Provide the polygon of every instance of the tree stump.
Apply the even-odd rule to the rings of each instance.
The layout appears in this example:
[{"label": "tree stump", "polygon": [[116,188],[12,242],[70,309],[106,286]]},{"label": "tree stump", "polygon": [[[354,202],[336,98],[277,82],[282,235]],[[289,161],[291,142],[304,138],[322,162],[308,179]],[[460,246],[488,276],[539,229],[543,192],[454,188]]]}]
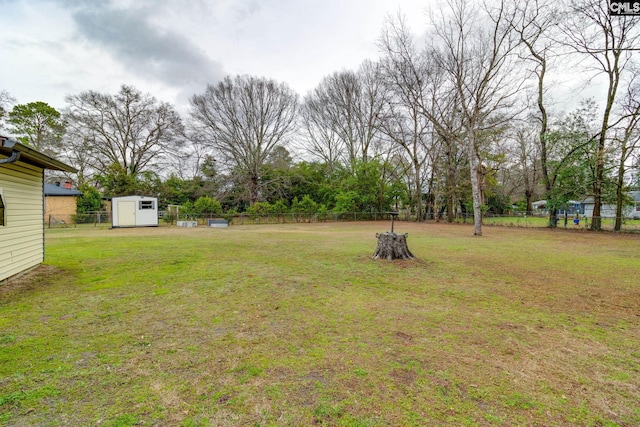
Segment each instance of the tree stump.
[{"label": "tree stump", "polygon": [[376,233],[376,235],[378,242],[376,250],[373,256],[374,259],[385,259],[389,260],[400,259],[406,260],[414,258],[413,254],[409,251],[406,240],[407,234],[399,234],[392,232],[386,232],[382,233]]}]

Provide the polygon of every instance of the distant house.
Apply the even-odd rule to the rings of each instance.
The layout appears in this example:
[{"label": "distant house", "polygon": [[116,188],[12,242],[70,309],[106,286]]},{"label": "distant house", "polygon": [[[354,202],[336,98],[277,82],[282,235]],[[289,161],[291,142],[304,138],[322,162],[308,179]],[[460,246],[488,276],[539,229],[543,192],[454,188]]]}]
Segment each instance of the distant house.
[{"label": "distant house", "polygon": [[43,221],[44,203],[44,170],[48,169],[76,173],[76,169],[20,143],[0,135],[0,282],[36,266],[44,261],[44,225]]},{"label": "distant house", "polygon": [[532,208],[534,211],[538,211],[541,212],[546,210],[547,202],[546,200],[540,200],[532,202]]},{"label": "distant house", "polygon": [[[622,217],[629,219],[640,219],[640,191],[635,190],[628,193],[628,195],[634,200],[632,205],[623,206]],[[601,206],[601,218],[616,218],[616,204],[604,203]],[[582,201],[584,215],[588,217],[592,217],[595,204],[592,196]]]},{"label": "distant house", "polygon": [[[583,214],[584,212],[582,204],[580,201],[571,200],[566,203],[565,207],[557,209],[556,214],[559,216],[564,216],[566,212],[567,216],[572,216],[578,213]],[[547,205],[547,200],[540,200],[532,203],[532,207],[534,212],[547,215],[549,211]]]},{"label": "distant house", "polygon": [[631,210],[630,216],[634,219],[640,219],[640,190],[636,190],[629,193],[632,198],[634,201],[634,205]]},{"label": "distant house", "polygon": [[[594,203],[593,197],[589,197],[579,201],[568,201],[566,208],[567,215],[571,216],[577,214],[590,218],[593,217]],[[628,193],[629,197],[633,200],[633,205],[623,206],[623,217],[630,219],[640,219],[640,190],[636,190]],[[604,203],[601,206],[601,218],[616,218],[616,204]],[[548,214],[547,204],[546,200],[541,200],[532,203],[534,211],[539,213]],[[560,216],[564,215],[566,209],[559,209],[557,213]]]},{"label": "distant house", "polygon": [[54,184],[44,184],[45,209],[44,220],[45,224],[55,224],[64,223],[69,224],[74,222],[73,218],[76,213],[77,205],[77,198],[83,194],[81,191],[71,188],[71,181],[66,181],[62,186],[59,181]]}]

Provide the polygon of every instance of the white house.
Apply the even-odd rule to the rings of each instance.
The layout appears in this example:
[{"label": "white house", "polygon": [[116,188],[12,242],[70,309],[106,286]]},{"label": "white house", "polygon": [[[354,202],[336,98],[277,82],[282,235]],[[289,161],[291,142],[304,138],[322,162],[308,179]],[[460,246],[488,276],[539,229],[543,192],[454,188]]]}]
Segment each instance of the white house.
[{"label": "white house", "polygon": [[[593,197],[588,197],[581,201],[568,201],[566,210],[568,215],[574,215],[577,213],[588,218],[593,218],[594,202]],[[632,204],[623,207],[623,217],[629,219],[640,219],[640,190],[636,190],[628,193],[629,197],[633,200]],[[616,204],[604,203],[601,206],[601,218],[616,218]],[[531,203],[535,211],[541,213],[548,213],[546,200],[541,200]],[[560,208],[556,214],[563,215],[565,210]]]},{"label": "white house", "polygon": [[127,227],[139,227],[158,226],[158,207],[157,198],[141,196],[123,196],[112,198],[112,225],[114,228]]},{"label": "white house", "polygon": [[[564,208],[557,209],[557,215],[564,215],[565,213],[568,215],[574,215],[577,213],[583,213],[582,206],[582,202],[574,200],[570,200],[566,202],[566,203]],[[534,212],[548,214],[547,201],[545,200],[541,200],[532,202],[532,207]]]},{"label": "white house", "polygon": [[43,186],[45,169],[76,173],[76,169],[13,140],[0,136],[0,282],[36,266],[44,261],[44,224],[43,220],[44,206]]},{"label": "white house", "polygon": [[[634,200],[632,205],[623,206],[622,217],[630,219],[640,219],[640,191],[632,191],[627,194]],[[601,206],[601,218],[616,218],[616,204],[604,203]],[[592,217],[595,204],[592,196],[582,201],[584,215],[590,218]]]},{"label": "white house", "polygon": [[634,201],[634,205],[631,210],[630,216],[634,219],[640,219],[640,190],[636,190],[629,193],[632,198]]}]

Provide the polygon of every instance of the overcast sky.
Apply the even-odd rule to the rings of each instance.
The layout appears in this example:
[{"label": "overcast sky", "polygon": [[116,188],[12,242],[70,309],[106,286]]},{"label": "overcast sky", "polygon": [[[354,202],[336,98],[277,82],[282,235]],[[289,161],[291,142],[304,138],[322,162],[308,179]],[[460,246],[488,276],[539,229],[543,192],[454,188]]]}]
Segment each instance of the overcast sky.
[{"label": "overcast sky", "polygon": [[344,69],[356,69],[363,60],[379,57],[376,42],[386,17],[402,11],[416,35],[424,33],[427,20],[425,12],[430,0],[105,0],[0,0],[0,90],[5,90],[20,103],[43,101],[58,109],[64,108],[64,96],[90,90],[113,94],[125,83],[176,105],[183,112],[191,95],[204,92],[207,83],[215,83],[226,75],[247,74],[284,81],[302,96],[318,84],[325,75]]}]

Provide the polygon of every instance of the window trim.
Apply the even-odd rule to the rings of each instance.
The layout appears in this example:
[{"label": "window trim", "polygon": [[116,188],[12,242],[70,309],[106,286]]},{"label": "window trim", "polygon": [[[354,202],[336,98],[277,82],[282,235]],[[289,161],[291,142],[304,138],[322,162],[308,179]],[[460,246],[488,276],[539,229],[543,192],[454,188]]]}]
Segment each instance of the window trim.
[{"label": "window trim", "polygon": [[153,200],[140,200],[139,203],[138,209],[141,210],[154,210],[155,208],[155,201]]},{"label": "window trim", "polygon": [[6,225],[6,212],[7,208],[2,188],[0,188],[0,227],[5,227]]}]

